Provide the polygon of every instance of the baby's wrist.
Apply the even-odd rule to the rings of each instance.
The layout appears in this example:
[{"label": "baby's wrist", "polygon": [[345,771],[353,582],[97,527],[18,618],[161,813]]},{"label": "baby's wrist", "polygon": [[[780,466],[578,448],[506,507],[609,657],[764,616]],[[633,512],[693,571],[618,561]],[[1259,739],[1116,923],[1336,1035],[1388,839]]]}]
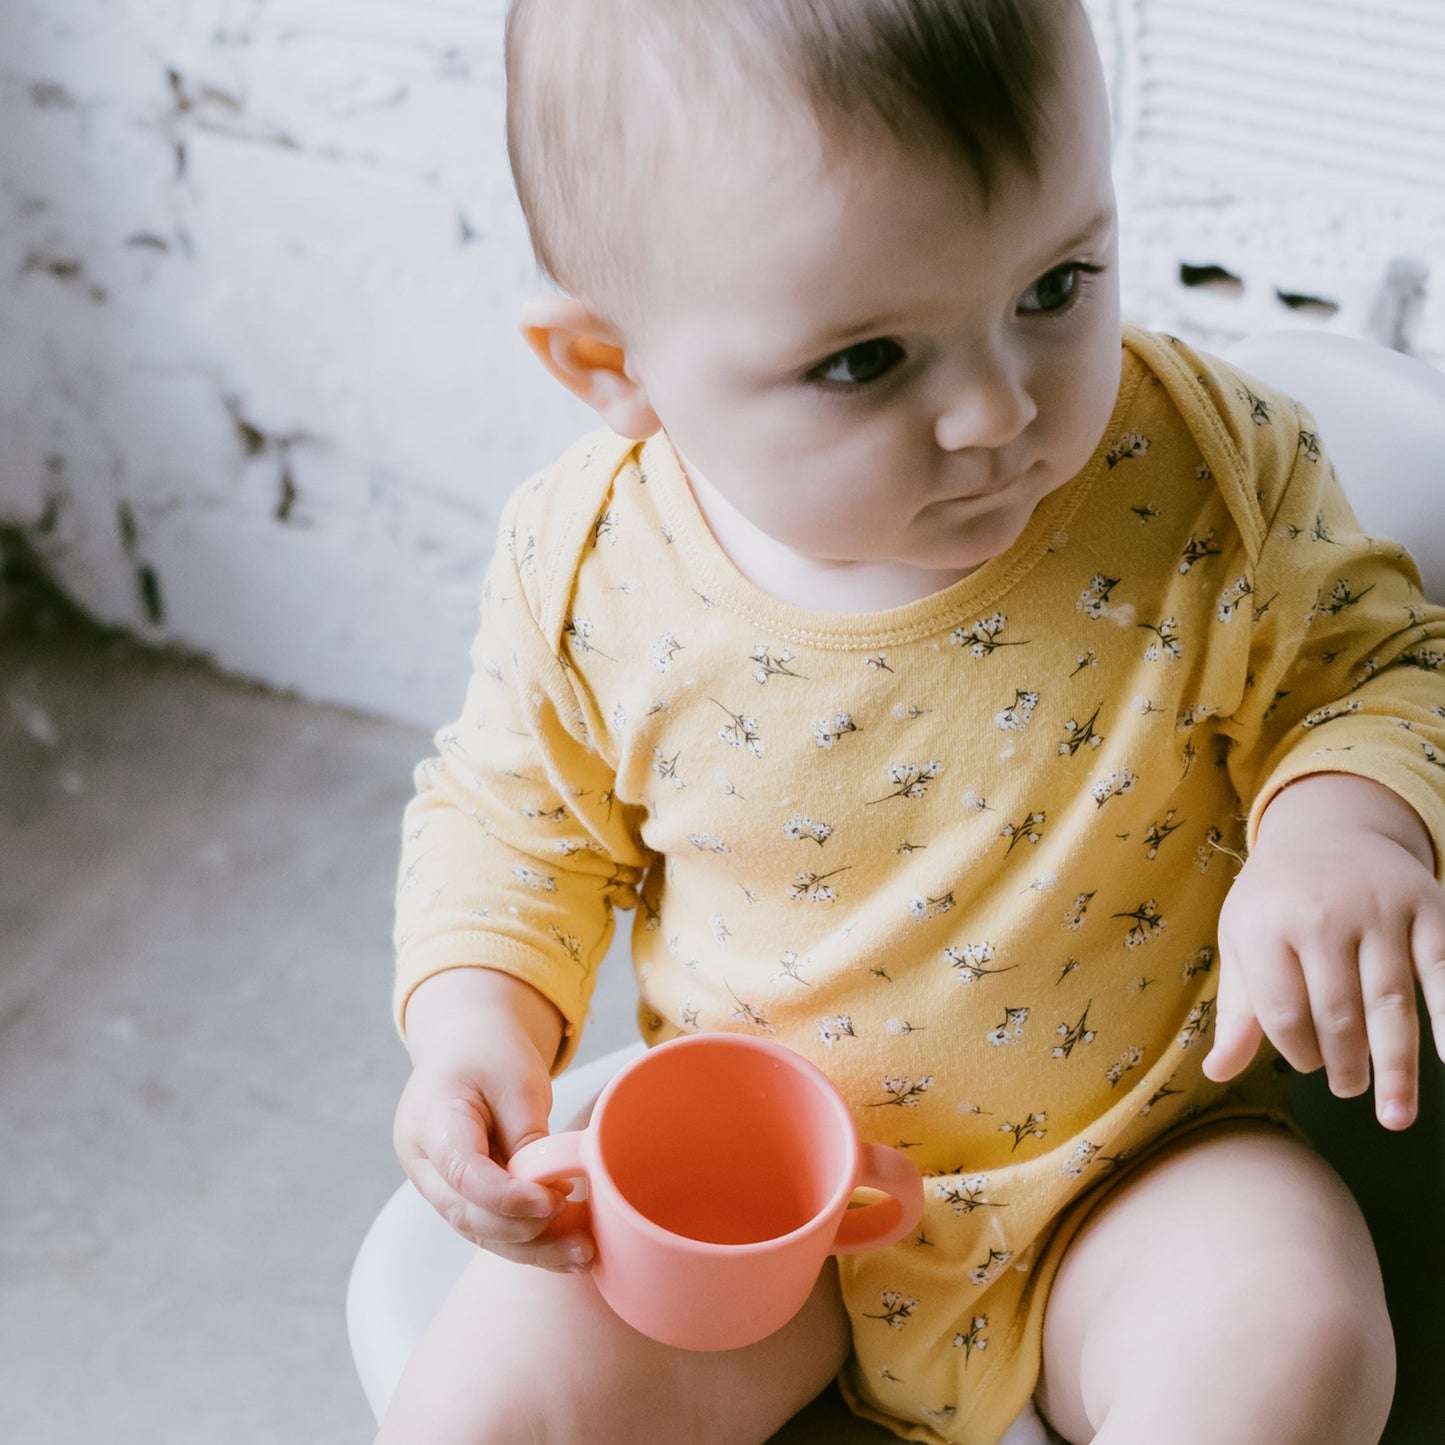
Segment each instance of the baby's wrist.
[{"label": "baby's wrist", "polygon": [[1307,775],[1286,785],[1268,804],[1258,824],[1254,850],[1303,836],[1317,841],[1323,837],[1336,839],[1368,832],[1393,841],[1433,873],[1434,851],[1430,833],[1414,808],[1390,788],[1373,780],[1351,774],[1329,772]]},{"label": "baby's wrist", "polygon": [[553,1004],[535,988],[510,974],[480,965],[447,969],[422,981],[411,994],[405,1009],[405,1040],[414,1065],[440,1058],[473,1055],[500,1035],[522,1036],[532,1044],[547,1066],[557,1057],[566,1022]]}]

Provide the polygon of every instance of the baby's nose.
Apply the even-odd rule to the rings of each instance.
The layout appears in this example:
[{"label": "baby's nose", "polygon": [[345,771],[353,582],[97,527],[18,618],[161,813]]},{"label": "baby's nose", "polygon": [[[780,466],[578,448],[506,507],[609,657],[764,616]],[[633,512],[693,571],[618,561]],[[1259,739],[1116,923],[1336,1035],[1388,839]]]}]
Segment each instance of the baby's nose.
[{"label": "baby's nose", "polygon": [[936,440],[942,449],[952,451],[974,448],[999,449],[1016,439],[1037,416],[1037,406],[1021,379],[1004,366],[995,366],[983,371],[973,368],[950,388],[939,409],[935,424]]}]

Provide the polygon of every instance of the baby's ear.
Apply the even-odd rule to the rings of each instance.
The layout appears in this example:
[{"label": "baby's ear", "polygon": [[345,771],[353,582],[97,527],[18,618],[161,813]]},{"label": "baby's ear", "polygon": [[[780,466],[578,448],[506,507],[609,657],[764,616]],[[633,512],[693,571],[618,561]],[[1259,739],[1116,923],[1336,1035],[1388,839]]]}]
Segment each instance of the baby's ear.
[{"label": "baby's ear", "polygon": [[641,383],[628,373],[626,353],[614,329],[579,301],[563,294],[535,297],[525,302],[518,317],[521,333],[550,373],[596,412],[616,434],[641,441],[657,432],[662,425],[649,404]]}]

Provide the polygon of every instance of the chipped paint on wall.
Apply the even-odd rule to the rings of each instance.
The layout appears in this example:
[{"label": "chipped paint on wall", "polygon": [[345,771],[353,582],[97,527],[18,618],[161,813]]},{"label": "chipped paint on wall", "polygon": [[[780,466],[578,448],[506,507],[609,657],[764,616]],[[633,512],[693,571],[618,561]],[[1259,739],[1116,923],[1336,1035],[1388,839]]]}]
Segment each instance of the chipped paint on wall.
[{"label": "chipped paint on wall", "polygon": [[19,523],[65,588],[101,620],[211,654],[221,666],[315,697],[430,723],[458,704],[482,569],[505,493],[593,420],[547,378],[515,332],[513,314],[536,279],[506,169],[500,86],[501,0],[475,4],[389,0],[10,0],[0,16],[0,522]]}]

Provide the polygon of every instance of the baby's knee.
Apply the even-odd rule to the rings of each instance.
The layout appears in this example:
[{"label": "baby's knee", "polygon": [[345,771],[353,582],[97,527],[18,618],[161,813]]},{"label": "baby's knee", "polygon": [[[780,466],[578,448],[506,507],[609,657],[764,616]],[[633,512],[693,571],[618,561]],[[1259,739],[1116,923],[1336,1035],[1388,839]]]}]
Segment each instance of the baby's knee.
[{"label": "baby's knee", "polygon": [[398,1391],[383,1421],[374,1445],[539,1445],[562,1437],[551,1432],[544,1418],[524,1396],[499,1382],[499,1387],[480,1396],[474,1391],[456,1394]]},{"label": "baby's knee", "polygon": [[375,1445],[582,1445],[673,1445],[681,1438],[693,1445],[708,1445],[725,1435],[709,1433],[716,1423],[680,1418],[662,1379],[652,1389],[623,1370],[610,1377],[605,1370],[571,1370],[558,1361],[550,1373],[492,1369],[479,1358],[475,1369],[486,1378],[449,1394],[397,1396],[384,1422]]},{"label": "baby's knee", "polygon": [[[1330,1420],[1340,1439],[1379,1439],[1393,1400],[1396,1372],[1395,1341],[1382,1290],[1371,1280],[1361,1282],[1354,1271],[1344,1270],[1332,1275],[1327,1270],[1295,1281],[1287,1347],[1313,1385],[1323,1418]],[[1355,1424],[1353,1431],[1343,1428],[1347,1421]]]},{"label": "baby's knee", "polygon": [[546,1445],[550,1441],[602,1439],[591,1430],[577,1428],[575,1400],[594,1391],[606,1392],[607,1378],[598,1361],[610,1342],[608,1331],[587,1329],[588,1308],[597,1313],[593,1294],[578,1278],[557,1276],[478,1251],[408,1361],[389,1404],[376,1445]]},{"label": "baby's knee", "polygon": [[474,1261],[413,1356],[395,1395],[377,1445],[635,1445],[719,1445],[723,1442],[767,1439],[827,1384],[841,1366],[850,1343],[835,1270],[826,1269],[799,1315],[770,1339],[733,1351],[710,1353],[673,1350],[646,1338],[618,1320],[587,1277],[553,1275],[484,1256]]},{"label": "baby's knee", "polygon": [[655,1397],[620,1360],[615,1372],[599,1361],[576,1362],[554,1357],[500,1358],[477,1351],[468,1375],[429,1379],[413,1374],[400,1383],[377,1437],[375,1445],[581,1445],[643,1445],[678,1438]]}]

